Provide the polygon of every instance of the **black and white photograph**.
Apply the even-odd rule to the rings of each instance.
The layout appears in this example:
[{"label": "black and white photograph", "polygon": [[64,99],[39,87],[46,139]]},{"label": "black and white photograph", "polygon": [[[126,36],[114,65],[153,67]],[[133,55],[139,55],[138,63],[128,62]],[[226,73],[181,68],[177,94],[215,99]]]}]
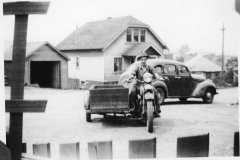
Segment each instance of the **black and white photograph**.
[{"label": "black and white photograph", "polygon": [[116,159],[174,159],[178,158],[199,159],[239,159],[239,117],[238,56],[240,52],[240,0],[29,0],[3,0],[1,4],[0,31],[0,73],[1,77],[0,124],[0,160],[59,160]]}]

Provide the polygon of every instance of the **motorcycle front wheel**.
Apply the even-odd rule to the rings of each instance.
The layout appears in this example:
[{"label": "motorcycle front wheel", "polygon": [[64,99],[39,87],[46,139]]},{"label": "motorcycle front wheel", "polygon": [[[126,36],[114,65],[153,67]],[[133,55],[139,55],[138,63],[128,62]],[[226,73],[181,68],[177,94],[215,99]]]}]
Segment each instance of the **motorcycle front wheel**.
[{"label": "motorcycle front wheel", "polygon": [[153,111],[154,113],[153,102],[151,101],[147,101],[147,124],[148,132],[151,133],[153,132]]}]

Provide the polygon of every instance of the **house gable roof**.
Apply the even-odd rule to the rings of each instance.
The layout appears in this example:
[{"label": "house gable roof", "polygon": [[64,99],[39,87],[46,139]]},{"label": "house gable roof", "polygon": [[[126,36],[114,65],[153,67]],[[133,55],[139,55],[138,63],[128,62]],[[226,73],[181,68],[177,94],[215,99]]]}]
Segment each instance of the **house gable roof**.
[{"label": "house gable roof", "polygon": [[56,46],[60,50],[64,50],[95,49],[105,49],[109,46],[129,27],[144,27],[149,29],[153,33],[163,46],[167,47],[152,30],[148,25],[136,19],[131,16],[127,16],[125,17],[116,18],[92,22],[90,22],[72,32],[72,33]]},{"label": "house gable roof", "polygon": [[217,72],[221,71],[221,67],[209,60],[200,55],[197,56],[186,62],[185,63],[186,67],[187,65],[191,71],[200,72],[200,71],[209,72],[214,72],[218,71]]},{"label": "house gable roof", "polygon": [[[30,57],[32,55],[38,50],[42,47],[46,45],[48,45],[59,54],[63,57],[68,60],[70,60],[66,55],[61,52],[48,42],[46,41],[42,42],[38,42],[28,43],[26,45],[26,58]],[[13,46],[11,46],[5,50],[4,53],[4,60],[7,61],[12,61],[12,58]]]}]

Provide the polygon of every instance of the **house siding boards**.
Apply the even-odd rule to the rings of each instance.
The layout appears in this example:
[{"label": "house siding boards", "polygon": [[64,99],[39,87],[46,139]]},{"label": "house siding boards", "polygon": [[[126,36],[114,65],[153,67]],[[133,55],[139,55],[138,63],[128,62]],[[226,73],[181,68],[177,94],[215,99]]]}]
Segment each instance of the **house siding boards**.
[{"label": "house siding boards", "polygon": [[148,29],[147,31],[147,35],[146,40],[147,43],[151,43],[158,51],[160,51],[163,56],[163,57],[160,58],[164,58],[164,47],[163,46],[152,33],[152,31],[151,33]]},{"label": "house siding boards", "polygon": [[[146,38],[146,42],[137,43],[129,42],[126,41],[126,32],[123,32],[104,52],[104,61],[105,59],[104,68],[104,80],[107,81],[117,81],[122,72],[114,72],[114,57],[122,57],[122,55],[132,48],[134,45],[139,44],[146,44],[146,47],[144,47],[144,51],[149,45],[149,51],[152,51],[151,53],[151,54],[160,58],[164,58],[164,55],[157,55],[155,51],[155,54],[152,50],[155,48],[163,54],[163,47],[152,34],[148,31],[147,30]],[[123,57],[123,62],[122,71],[126,70],[130,64],[130,59],[127,57]],[[151,47],[152,45],[154,48]],[[140,28],[143,29],[145,28]]]},{"label": "house siding boards", "polygon": [[[95,81],[104,81],[104,61],[103,54],[101,50],[79,50],[75,51],[61,51],[64,53],[70,58],[70,60],[68,64],[69,78],[75,79],[79,79],[82,81],[88,80]],[[79,68],[76,67],[76,57],[79,57]]]},{"label": "house siding boards", "polygon": [[[134,45],[126,42],[126,35],[124,31],[114,42],[114,43],[107,48],[104,52],[104,61],[105,59],[104,68],[104,80],[107,81],[113,81],[118,80],[119,77],[122,72],[114,72],[114,57],[122,57],[122,54],[126,52],[128,50]],[[123,69],[126,69],[124,68],[126,64],[127,63],[123,63]]]}]

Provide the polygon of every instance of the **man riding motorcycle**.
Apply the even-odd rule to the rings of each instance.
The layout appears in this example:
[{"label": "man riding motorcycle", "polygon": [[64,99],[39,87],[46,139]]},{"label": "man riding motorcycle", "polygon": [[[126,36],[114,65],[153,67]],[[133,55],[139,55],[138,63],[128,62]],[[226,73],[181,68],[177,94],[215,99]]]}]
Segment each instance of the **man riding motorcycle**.
[{"label": "man riding motorcycle", "polygon": [[[155,72],[154,68],[146,64],[147,61],[149,57],[146,53],[142,53],[138,56],[138,60],[142,61],[141,62],[140,65],[135,68],[131,74],[132,74],[127,81],[130,82],[132,78],[136,76],[136,78],[142,81],[143,81],[143,77],[144,73],[149,73],[153,75],[159,80],[165,80]],[[143,87],[142,84],[137,81],[135,85],[133,87],[130,94],[130,102],[133,109],[134,106],[136,111],[139,110],[138,101],[138,96],[140,93],[140,88]],[[154,87],[153,89],[154,93],[155,97],[154,96],[156,107],[154,108],[156,108],[154,112],[154,116],[156,117],[160,117],[161,110],[160,108],[160,104],[159,102],[160,98],[158,92]]]}]

